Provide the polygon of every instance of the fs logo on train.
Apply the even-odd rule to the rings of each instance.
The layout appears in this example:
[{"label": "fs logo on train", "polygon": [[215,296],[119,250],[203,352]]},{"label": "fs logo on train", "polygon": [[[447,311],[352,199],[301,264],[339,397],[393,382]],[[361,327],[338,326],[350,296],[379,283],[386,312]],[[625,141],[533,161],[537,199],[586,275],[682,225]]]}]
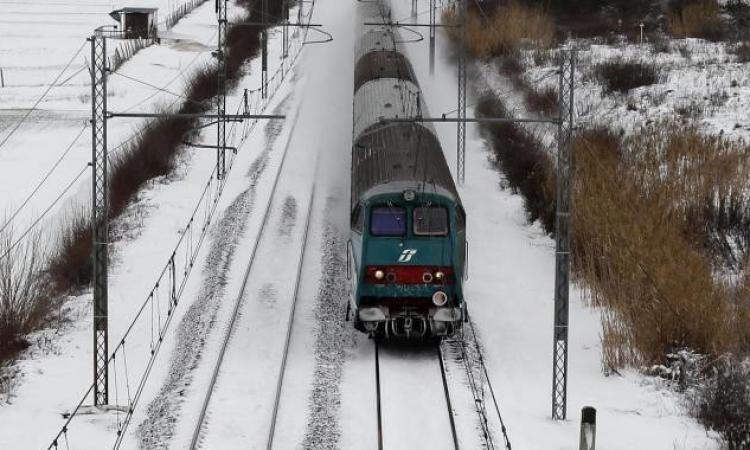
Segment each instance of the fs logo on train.
[{"label": "fs logo on train", "polygon": [[401,254],[398,260],[398,262],[407,262],[411,261],[412,257],[417,253],[417,249],[405,249]]}]

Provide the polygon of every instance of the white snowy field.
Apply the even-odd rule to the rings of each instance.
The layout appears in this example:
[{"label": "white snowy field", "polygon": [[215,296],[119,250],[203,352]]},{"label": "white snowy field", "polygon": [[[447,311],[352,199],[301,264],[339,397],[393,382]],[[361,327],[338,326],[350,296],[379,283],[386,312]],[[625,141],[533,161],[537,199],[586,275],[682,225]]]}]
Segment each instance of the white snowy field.
[{"label": "white snowy field", "polygon": [[[345,252],[348,223],[353,47],[361,26],[353,22],[357,1],[317,0],[313,18],[335,37],[331,43],[306,46],[295,68],[268,109],[287,115],[286,121],[257,127],[239,151],[210,231],[141,398],[124,441],[125,448],[184,448],[189,443],[231,311],[244,285],[240,316],[219,376],[201,441],[203,448],[256,448],[265,445],[282,343],[292,297],[291,290],[312,183],[316,183],[307,245],[274,448],[377,448],[372,343],[344,322]],[[571,294],[569,421],[553,422],[550,417],[554,243],[536,224],[527,224],[521,198],[500,188],[501,177],[489,161],[490,152],[471,125],[467,150],[467,179],[460,191],[468,214],[469,278],[466,288],[470,311],[476,323],[511,442],[516,449],[572,449],[578,446],[579,410],[586,404],[598,409],[598,449],[716,449],[714,439],[684,413],[678,397],[654,381],[630,372],[611,378],[601,374],[598,312],[585,306],[579,289]],[[18,366],[21,373],[9,402],[0,406],[0,448],[45,448],[63,422],[60,413],[73,407],[90,380],[91,345],[90,296],[83,296],[70,302],[71,321],[50,344],[35,347]],[[134,234],[116,245],[117,258],[110,286],[110,329],[114,342],[122,333],[166,260],[214,164],[214,151],[187,151],[176,177],[150,186],[130,212],[140,220]],[[426,391],[418,374],[435,375],[435,360],[396,350],[398,361],[384,379],[393,387],[389,401],[417,392],[431,403],[386,414],[387,449],[443,447],[450,434],[439,434],[428,408],[440,408],[444,393]],[[435,76],[428,74],[427,41],[406,45],[433,116],[455,109],[455,70],[445,36],[439,35]],[[207,54],[167,47],[146,49],[122,68],[161,87],[194,58],[207,60]],[[107,448],[114,438],[115,413],[84,416],[70,426],[70,448]],[[210,48],[214,6],[209,2],[183,21],[183,32]],[[454,394],[463,449],[476,447],[476,420],[465,391]],[[437,125],[448,163],[455,162],[455,127]],[[152,93],[111,76],[128,95],[124,108]],[[239,87],[257,89],[259,62],[255,60]],[[393,0],[394,17],[410,17],[410,1]],[[244,276],[255,240],[259,240],[257,262],[245,284]],[[117,389],[120,405],[127,394],[121,378]],[[159,94],[150,104],[172,101],[172,95]],[[259,235],[266,205],[270,214],[263,235]],[[143,358],[130,361],[132,373],[143,367]],[[167,89],[180,93],[184,82],[177,79]],[[132,351],[147,350],[147,342],[135,342]],[[82,144],[80,163],[87,161],[87,145]],[[209,130],[201,139],[209,143],[216,139]],[[236,92],[227,104],[236,105],[240,98]],[[158,72],[159,64],[169,65],[171,71]],[[419,0],[419,11],[426,10],[427,0]],[[277,172],[280,179],[275,193],[272,188]],[[48,135],[51,141],[62,139],[57,133]],[[499,430],[495,428],[495,444],[500,442]],[[84,181],[79,191],[86,201]]]},{"label": "white snowy field", "polygon": [[[138,200],[114,226],[123,233],[123,239],[113,244],[115,260],[110,269],[110,350],[117,343],[138,309],[143,303],[159,272],[166,263],[215,165],[215,151],[187,149],[180,158],[175,175],[151,183],[148,189],[138,196]],[[0,429],[0,448],[38,448],[47,446],[63,422],[62,413],[72,410],[91,381],[91,299],[88,293],[69,301],[66,307],[67,322],[57,331],[43,331],[31,337],[32,346],[15,368],[18,373],[11,386],[10,396],[0,404],[0,412],[4,425]],[[185,83],[193,72],[211,60],[209,52],[214,48],[216,21],[212,2],[207,2],[172,28],[183,37],[179,40],[143,50],[110,77],[110,91],[123,93],[109,98],[112,110],[153,111],[155,107],[179,102]],[[41,179],[48,161],[41,152],[54,144],[59,147],[66,142],[66,121],[52,121],[48,124],[37,125],[30,131],[21,128],[0,152],[0,168],[6,181],[1,186],[10,193],[2,197],[4,207],[10,208],[20,203],[33,186],[28,176],[21,173],[19,167],[35,167],[33,174]],[[99,448],[112,440],[111,426],[119,419],[113,414],[83,418],[85,432],[68,434],[72,442],[88,442],[89,448]],[[75,185],[69,197],[50,214],[44,230],[51,231],[68,208],[89,205],[88,173]],[[33,208],[46,206],[61,189],[63,182],[55,179],[56,171],[29,205],[17,219],[17,228],[25,227],[34,216]],[[147,361],[149,336],[143,335],[128,341],[130,375],[140,374]],[[252,62],[249,75],[238,83],[239,87],[227,101],[228,108],[234,112],[241,102],[243,88],[257,89],[259,82],[259,62]],[[136,129],[137,123],[112,120],[110,124],[110,150],[116,155],[118,144]],[[135,388],[124,383],[123,374],[110,372],[111,404],[126,404],[126,390]],[[83,165],[90,159],[90,130],[66,157]],[[269,68],[273,73],[279,65],[279,37],[272,42]],[[42,141],[39,153],[28,152],[24,145],[35,140]],[[204,142],[215,142],[215,132],[209,128],[199,139]],[[205,247],[195,263],[203,266]],[[19,192],[18,184],[29,185],[25,192]],[[32,422],[39,433],[28,433]],[[195,295],[188,284],[185,296]],[[57,171],[61,171],[68,162],[65,158]],[[41,136],[38,128],[44,128],[48,132]],[[0,97],[0,107],[5,106],[4,97]],[[154,85],[150,87],[130,78]],[[261,140],[247,146],[260,145]],[[90,88],[82,86],[83,93]]]},{"label": "white snowy field", "polygon": [[[6,85],[0,91],[0,177],[4,181],[0,189],[0,218],[13,218],[14,231],[19,234],[51,205],[66,185],[72,182],[91,159],[90,102],[90,82],[87,66],[91,56],[90,46],[86,39],[98,25],[115,23],[107,13],[121,5],[115,2],[93,2],[83,3],[66,1],[26,2],[0,1],[0,64]],[[194,71],[211,62],[210,52],[215,46],[216,21],[212,2],[206,2],[180,21],[170,32],[180,37],[144,49],[110,76],[108,90],[108,110],[120,112],[153,112],[157,107],[178,104],[182,100],[173,93],[182,93],[186,81]],[[44,217],[53,219],[43,231],[50,235],[66,212],[89,203],[90,170],[85,172]],[[120,146],[128,140],[143,119],[109,119],[108,140],[111,158],[115,158]],[[143,5],[172,9],[185,2],[152,0]],[[124,41],[108,39],[108,55]],[[32,112],[29,111],[49,88],[47,93]]]}]

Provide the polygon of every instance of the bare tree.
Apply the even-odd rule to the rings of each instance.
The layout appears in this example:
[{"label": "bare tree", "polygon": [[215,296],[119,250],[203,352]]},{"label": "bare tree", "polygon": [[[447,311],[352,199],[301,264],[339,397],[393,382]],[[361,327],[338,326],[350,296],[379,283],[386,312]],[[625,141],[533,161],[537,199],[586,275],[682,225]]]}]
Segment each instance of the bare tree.
[{"label": "bare tree", "polygon": [[15,237],[12,224],[0,233],[0,360],[12,353],[25,346],[23,335],[32,330],[43,320],[50,305],[50,297],[47,293],[44,269],[46,260],[40,232],[35,232],[22,237],[20,241]]}]

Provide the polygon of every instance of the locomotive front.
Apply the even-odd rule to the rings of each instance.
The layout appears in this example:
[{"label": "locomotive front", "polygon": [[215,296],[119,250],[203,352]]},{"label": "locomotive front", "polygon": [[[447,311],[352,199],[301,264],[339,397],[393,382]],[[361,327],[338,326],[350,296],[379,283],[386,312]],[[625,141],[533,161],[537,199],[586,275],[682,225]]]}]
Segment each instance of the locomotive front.
[{"label": "locomotive front", "polygon": [[408,60],[398,46],[397,33],[389,27],[383,26],[363,34],[355,51],[354,137],[352,151],[351,233],[349,259],[352,268],[352,305],[355,327],[371,336],[415,338],[450,335],[459,327],[465,314],[462,287],[465,263],[465,214],[438,139],[432,127],[414,122],[388,123],[381,119],[422,116],[425,110],[422,94]]}]

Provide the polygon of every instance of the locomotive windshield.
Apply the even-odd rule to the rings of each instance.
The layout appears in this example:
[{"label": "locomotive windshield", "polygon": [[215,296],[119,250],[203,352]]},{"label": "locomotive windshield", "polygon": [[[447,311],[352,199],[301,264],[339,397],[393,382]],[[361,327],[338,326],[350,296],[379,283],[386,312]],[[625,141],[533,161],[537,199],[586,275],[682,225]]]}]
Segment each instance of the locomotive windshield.
[{"label": "locomotive windshield", "polygon": [[420,207],[414,208],[413,217],[413,231],[416,236],[444,236],[448,234],[448,213],[446,208],[441,206],[434,206],[430,207]]},{"label": "locomotive windshield", "polygon": [[372,208],[370,220],[370,231],[373,236],[403,236],[406,231],[406,210],[401,207],[380,206]]}]

